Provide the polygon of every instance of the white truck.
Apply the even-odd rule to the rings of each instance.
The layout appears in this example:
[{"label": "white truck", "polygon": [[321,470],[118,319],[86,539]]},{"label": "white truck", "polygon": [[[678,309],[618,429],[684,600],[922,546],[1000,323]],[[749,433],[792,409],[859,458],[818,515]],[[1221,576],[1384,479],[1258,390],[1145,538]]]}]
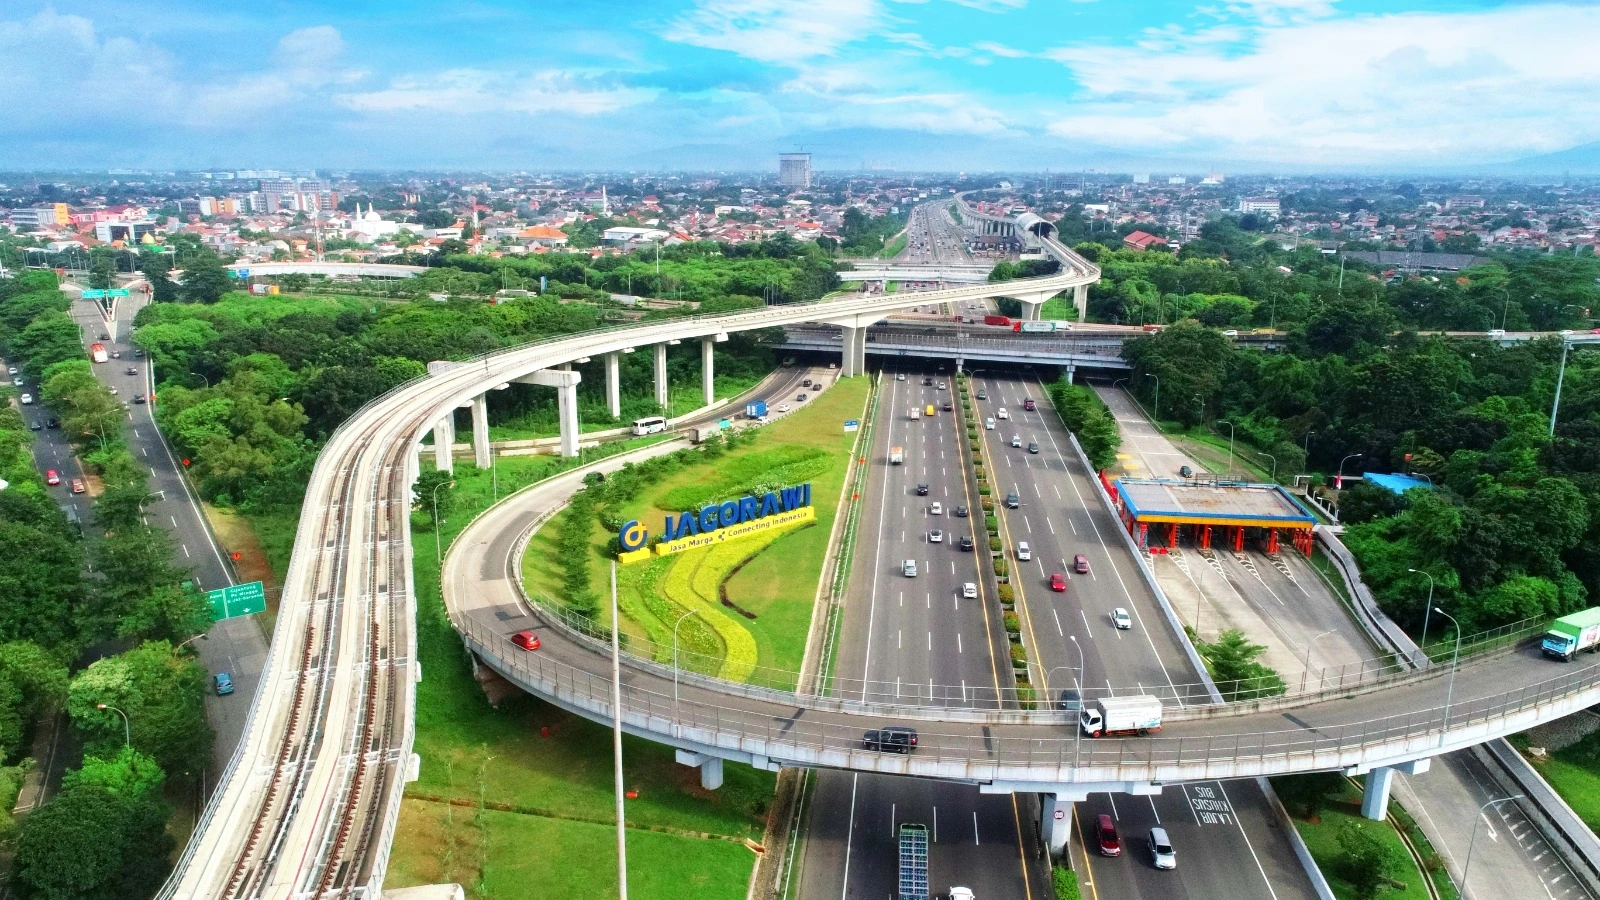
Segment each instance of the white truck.
[{"label": "white truck", "polygon": [[1080,715],[1080,723],[1083,733],[1091,737],[1141,735],[1160,731],[1163,707],[1159,698],[1148,695],[1123,697],[1108,697],[1085,702]]},{"label": "white truck", "polygon": [[902,447],[893,445],[890,449],[889,461],[891,465],[898,465],[904,463],[904,451]]}]

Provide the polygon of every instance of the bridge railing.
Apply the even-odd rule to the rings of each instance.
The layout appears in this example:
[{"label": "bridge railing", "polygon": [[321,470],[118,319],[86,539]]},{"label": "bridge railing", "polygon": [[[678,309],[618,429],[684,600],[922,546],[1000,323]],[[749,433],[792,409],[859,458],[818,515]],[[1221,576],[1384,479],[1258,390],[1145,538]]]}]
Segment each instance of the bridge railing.
[{"label": "bridge railing", "polygon": [[[1202,722],[1172,722],[1168,730],[1195,729],[1175,736],[1093,740],[1078,737],[1070,713],[990,714],[981,721],[992,727],[957,732],[957,720],[936,718],[938,711],[845,702],[835,708],[857,720],[828,722],[804,714],[804,707],[712,705],[686,690],[678,697],[641,686],[650,683],[626,678],[622,686],[624,721],[634,729],[679,742],[765,756],[791,763],[845,766],[862,753],[863,729],[894,723],[918,726],[918,750],[904,763],[855,762],[855,767],[882,769],[902,765],[905,771],[931,771],[948,762],[966,767],[960,777],[1004,777],[1006,772],[1052,766],[1100,771],[1093,777],[1160,777],[1163,771],[1212,764],[1235,766],[1240,775],[1355,765],[1377,753],[1391,759],[1487,738],[1529,725],[1528,712],[1557,701],[1587,702],[1600,687],[1600,665],[1593,665],[1483,697],[1458,697],[1446,708],[1442,691],[1429,690],[1425,701],[1401,713],[1337,725],[1311,721],[1294,728],[1209,733]],[[611,716],[609,675],[574,668],[543,653],[514,650],[493,623],[467,616],[460,625],[470,647],[505,676],[528,689],[599,718]],[[1060,730],[1017,729],[1015,725],[1058,726]]]}]

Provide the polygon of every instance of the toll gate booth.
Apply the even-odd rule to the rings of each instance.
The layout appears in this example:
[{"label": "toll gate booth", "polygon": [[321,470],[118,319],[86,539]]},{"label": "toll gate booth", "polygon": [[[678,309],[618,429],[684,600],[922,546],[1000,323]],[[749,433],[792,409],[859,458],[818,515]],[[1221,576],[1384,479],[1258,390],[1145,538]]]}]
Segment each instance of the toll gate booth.
[{"label": "toll gate booth", "polygon": [[1282,485],[1198,479],[1111,479],[1103,472],[1100,479],[1113,500],[1123,524],[1141,548],[1160,553],[1177,546],[1186,535],[1197,548],[1208,549],[1217,543],[1241,553],[1248,540],[1258,542],[1268,554],[1278,554],[1284,537],[1308,558],[1313,553],[1315,516]]}]

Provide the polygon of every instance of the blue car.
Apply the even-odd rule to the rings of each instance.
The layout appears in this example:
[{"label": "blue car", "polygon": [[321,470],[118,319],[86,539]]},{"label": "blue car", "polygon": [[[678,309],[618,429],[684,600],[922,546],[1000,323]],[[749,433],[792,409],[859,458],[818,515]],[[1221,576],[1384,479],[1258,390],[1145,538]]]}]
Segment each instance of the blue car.
[{"label": "blue car", "polygon": [[230,674],[226,672],[219,672],[214,675],[214,683],[215,691],[218,696],[225,696],[234,693],[234,686]]}]

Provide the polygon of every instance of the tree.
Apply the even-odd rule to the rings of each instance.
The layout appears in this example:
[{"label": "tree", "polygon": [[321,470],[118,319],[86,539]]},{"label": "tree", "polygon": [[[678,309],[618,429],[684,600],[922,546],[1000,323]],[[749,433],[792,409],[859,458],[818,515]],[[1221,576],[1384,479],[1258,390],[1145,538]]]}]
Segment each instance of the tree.
[{"label": "tree", "polygon": [[210,603],[200,591],[177,586],[163,586],[136,600],[131,610],[120,619],[117,631],[119,637],[181,642],[206,631],[212,623]]},{"label": "tree", "polygon": [[1363,481],[1354,484],[1340,492],[1339,505],[1340,521],[1348,525],[1353,525],[1398,514],[1406,505],[1401,496],[1386,488]]},{"label": "tree", "polygon": [[1350,822],[1338,834],[1339,855],[1336,862],[1339,873],[1351,886],[1357,900],[1371,900],[1391,884],[1402,864],[1398,852],[1393,845],[1385,842],[1373,833],[1372,829],[1388,827],[1383,823]]},{"label": "tree", "polygon": [[79,326],[67,314],[60,312],[50,312],[34,318],[10,343],[10,349],[25,359],[27,371],[37,376],[56,363],[83,357],[84,349],[81,343]]},{"label": "tree", "polygon": [[67,772],[63,778],[63,789],[70,790],[78,786],[95,785],[116,796],[132,800],[158,799],[167,775],[153,759],[129,747],[124,747],[111,758],[85,757],[81,769]]},{"label": "tree", "polygon": [[1251,643],[1239,629],[1229,629],[1220,633],[1216,641],[1209,643],[1197,641],[1197,648],[1209,666],[1213,678],[1225,699],[1230,701],[1271,696],[1284,693],[1286,686],[1276,671],[1256,661],[1265,650],[1266,646]]},{"label": "tree", "polygon": [[1273,778],[1273,786],[1287,809],[1298,817],[1308,820],[1314,819],[1328,804],[1344,790],[1346,783],[1342,774],[1338,772],[1316,772]]},{"label": "tree", "polygon": [[208,764],[214,735],[206,720],[203,703],[207,675],[195,661],[178,655],[167,641],[150,641],[123,653],[97,660],[75,677],[69,686],[67,707],[74,724],[86,737],[85,753],[102,757],[114,756],[124,742],[124,720],[115,712],[98,706],[116,707],[126,713],[132,747],[154,758],[166,771],[195,773]]},{"label": "tree", "polygon": [[107,535],[97,549],[96,562],[103,579],[96,592],[98,608],[81,615],[86,631],[104,633],[113,630],[124,617],[136,615],[136,611],[161,590],[178,586],[186,572],[173,566],[174,542],[166,531],[145,527],[124,528]]},{"label": "tree", "polygon": [[179,299],[186,303],[215,304],[233,286],[231,277],[216,255],[208,251],[196,255],[185,263],[183,279],[179,292]]},{"label": "tree", "polygon": [[18,837],[14,867],[16,880],[26,896],[40,900],[116,900],[151,896],[168,872],[172,840],[165,830],[168,808],[153,796],[133,797],[114,792],[91,778],[63,789],[55,799],[28,815]]},{"label": "tree", "polygon": [[454,502],[453,473],[443,470],[431,469],[421,472],[413,488],[416,509],[427,514],[435,527],[438,528],[438,521],[433,520],[436,510],[439,521],[447,518],[452,510]]}]

